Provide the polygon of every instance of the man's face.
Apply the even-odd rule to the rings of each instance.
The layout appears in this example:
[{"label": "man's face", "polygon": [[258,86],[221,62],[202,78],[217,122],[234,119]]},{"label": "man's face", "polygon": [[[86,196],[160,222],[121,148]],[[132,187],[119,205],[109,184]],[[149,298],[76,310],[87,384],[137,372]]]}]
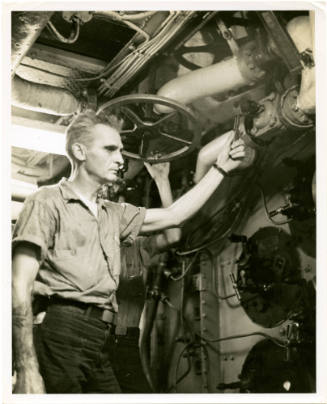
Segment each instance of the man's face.
[{"label": "man's face", "polygon": [[93,130],[94,139],[91,145],[87,146],[87,155],[85,163],[85,169],[89,175],[95,181],[100,184],[116,182],[118,176],[118,170],[120,169],[124,162],[122,155],[122,151],[123,147],[119,133],[115,129],[103,124],[96,124]]}]

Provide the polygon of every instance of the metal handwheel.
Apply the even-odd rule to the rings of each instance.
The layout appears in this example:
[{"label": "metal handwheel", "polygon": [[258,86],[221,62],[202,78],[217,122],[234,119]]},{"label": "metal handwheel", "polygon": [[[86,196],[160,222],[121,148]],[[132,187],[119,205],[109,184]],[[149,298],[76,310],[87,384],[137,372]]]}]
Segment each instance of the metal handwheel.
[{"label": "metal handwheel", "polygon": [[[123,154],[130,158],[139,159],[151,163],[156,163],[170,161],[191,152],[197,145],[200,137],[197,129],[197,125],[195,117],[192,111],[187,107],[173,100],[167,98],[154,95],[144,94],[134,94],[126,96],[122,96],[109,101],[100,106],[96,115],[103,114],[107,117],[113,115],[122,121],[122,129],[120,132],[124,146],[124,150]],[[163,105],[173,110],[166,114],[159,114],[155,112],[155,105]]]}]

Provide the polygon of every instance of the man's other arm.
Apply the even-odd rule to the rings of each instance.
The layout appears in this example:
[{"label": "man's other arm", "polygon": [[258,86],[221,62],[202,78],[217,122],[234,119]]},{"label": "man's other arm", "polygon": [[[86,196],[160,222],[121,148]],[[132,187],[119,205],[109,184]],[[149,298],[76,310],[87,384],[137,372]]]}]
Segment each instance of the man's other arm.
[{"label": "man's other arm", "polygon": [[[172,192],[169,179],[169,175],[170,163],[168,162],[151,165],[148,163],[144,163],[149,173],[154,180],[156,184],[159,194],[161,202],[163,208],[167,208],[173,204],[173,199]],[[178,243],[181,237],[181,229],[176,227],[174,228],[167,228],[164,232],[157,235],[155,240],[156,242],[156,251],[160,252],[166,249],[170,246]]]},{"label": "man's other arm", "polygon": [[39,372],[39,368],[33,341],[33,326],[32,297],[33,283],[39,270],[38,249],[27,243],[18,245],[15,249],[12,266],[12,321],[13,343],[15,367],[17,374],[17,379],[13,393],[38,394],[43,394],[45,391],[43,380]]}]

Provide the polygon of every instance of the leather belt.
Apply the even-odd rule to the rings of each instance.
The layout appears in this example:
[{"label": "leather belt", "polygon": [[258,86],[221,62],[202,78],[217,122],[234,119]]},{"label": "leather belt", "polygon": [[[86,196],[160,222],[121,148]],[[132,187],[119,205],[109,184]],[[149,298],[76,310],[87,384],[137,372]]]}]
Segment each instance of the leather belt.
[{"label": "leather belt", "polygon": [[52,297],[49,302],[50,305],[54,304],[59,305],[73,307],[84,314],[88,317],[96,318],[101,320],[104,322],[109,323],[115,325],[116,313],[109,310],[101,308],[93,304],[67,299],[62,298]]},{"label": "leather belt", "polygon": [[139,337],[140,331],[138,327],[129,327],[118,325],[115,328],[115,335],[119,337],[122,336],[132,337],[137,338]]}]

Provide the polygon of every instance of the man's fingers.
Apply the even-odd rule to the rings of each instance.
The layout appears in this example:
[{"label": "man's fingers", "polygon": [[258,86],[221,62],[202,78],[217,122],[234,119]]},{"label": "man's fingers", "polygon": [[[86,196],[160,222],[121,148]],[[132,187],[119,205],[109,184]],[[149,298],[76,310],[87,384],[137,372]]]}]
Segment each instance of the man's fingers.
[{"label": "man's fingers", "polygon": [[230,149],[229,154],[238,153],[236,152],[244,151],[246,150],[244,145],[242,144]]},{"label": "man's fingers", "polygon": [[245,151],[243,150],[244,151],[240,150],[242,151],[238,151],[234,153],[230,153],[229,155],[232,160],[240,159],[245,157],[246,155]]},{"label": "man's fingers", "polygon": [[232,142],[230,146],[231,149],[234,149],[240,146],[244,146],[244,141],[241,139],[236,140],[232,141]]}]

